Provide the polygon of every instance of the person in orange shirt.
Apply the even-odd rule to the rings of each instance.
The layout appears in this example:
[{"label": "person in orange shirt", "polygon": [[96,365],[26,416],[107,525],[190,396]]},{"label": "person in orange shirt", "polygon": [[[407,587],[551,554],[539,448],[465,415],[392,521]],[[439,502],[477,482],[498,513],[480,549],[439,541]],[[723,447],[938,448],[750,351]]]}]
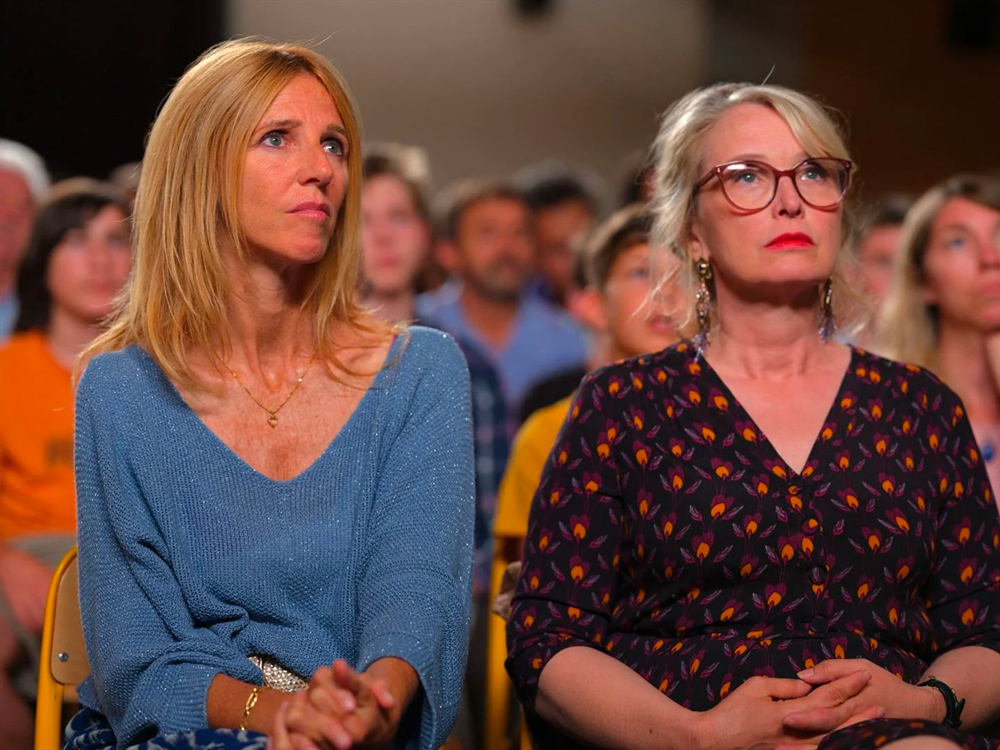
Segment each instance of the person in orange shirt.
[{"label": "person in orange shirt", "polygon": [[33,717],[26,697],[32,695],[47,590],[55,564],[75,541],[75,521],[73,462],[74,414],[72,372],[78,355],[97,333],[102,320],[111,312],[114,299],[127,280],[131,261],[126,200],[110,187],[92,180],[74,180],[53,188],[49,202],[40,210],[17,282],[21,304],[13,335],[0,350],[0,707],[0,748],[30,748]]}]

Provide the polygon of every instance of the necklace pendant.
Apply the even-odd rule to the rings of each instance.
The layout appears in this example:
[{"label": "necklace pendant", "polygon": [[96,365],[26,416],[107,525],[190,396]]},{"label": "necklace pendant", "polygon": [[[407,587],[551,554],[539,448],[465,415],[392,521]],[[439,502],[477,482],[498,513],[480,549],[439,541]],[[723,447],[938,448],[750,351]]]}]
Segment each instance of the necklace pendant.
[{"label": "necklace pendant", "polygon": [[274,414],[270,414],[267,421],[271,428],[275,428],[279,422],[277,418]]}]

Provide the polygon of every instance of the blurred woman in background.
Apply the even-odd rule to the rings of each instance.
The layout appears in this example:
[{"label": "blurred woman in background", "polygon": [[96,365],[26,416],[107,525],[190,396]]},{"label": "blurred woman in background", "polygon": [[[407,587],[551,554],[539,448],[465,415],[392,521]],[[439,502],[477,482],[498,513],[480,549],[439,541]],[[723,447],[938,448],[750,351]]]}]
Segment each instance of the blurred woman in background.
[{"label": "blurred woman in background", "polygon": [[878,326],[878,346],[885,355],[931,369],[962,398],[988,470],[994,492],[1000,487],[1000,279],[1000,178],[974,175],[959,175],[934,186],[915,203],[905,220],[893,284]]},{"label": "blurred woman in background", "polygon": [[415,317],[415,297],[420,292],[425,291],[423,277],[429,266],[432,236],[430,214],[423,186],[405,167],[406,159],[397,154],[375,152],[364,159],[364,186],[362,190],[362,233],[361,298],[366,307],[381,319],[393,324],[413,321]]},{"label": "blurred woman in background", "polygon": [[851,245],[858,267],[858,279],[861,291],[876,310],[880,307],[891,287],[895,260],[899,252],[902,225],[906,215],[913,202],[911,197],[899,194],[892,194],[880,197],[863,212],[857,238]]}]

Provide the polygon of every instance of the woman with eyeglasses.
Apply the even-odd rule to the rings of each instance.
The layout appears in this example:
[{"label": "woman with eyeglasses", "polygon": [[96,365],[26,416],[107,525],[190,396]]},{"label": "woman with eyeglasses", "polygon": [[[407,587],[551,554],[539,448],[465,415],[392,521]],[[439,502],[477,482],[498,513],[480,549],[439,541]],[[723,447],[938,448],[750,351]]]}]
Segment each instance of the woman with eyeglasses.
[{"label": "woman with eyeglasses", "polygon": [[508,626],[509,670],[539,733],[555,731],[591,748],[919,748],[996,747],[996,741],[978,733],[1000,715],[1000,625],[995,612],[1000,571],[1000,524],[981,457],[958,397],[928,372],[838,344],[833,331],[855,317],[840,267],[848,227],[843,205],[853,167],[838,128],[819,103],[777,85],[723,84],[692,92],[667,111],[658,137],[654,245],[677,253],[699,331],[692,341],[601,369],[585,379],[544,473],[532,509],[521,577]]}]

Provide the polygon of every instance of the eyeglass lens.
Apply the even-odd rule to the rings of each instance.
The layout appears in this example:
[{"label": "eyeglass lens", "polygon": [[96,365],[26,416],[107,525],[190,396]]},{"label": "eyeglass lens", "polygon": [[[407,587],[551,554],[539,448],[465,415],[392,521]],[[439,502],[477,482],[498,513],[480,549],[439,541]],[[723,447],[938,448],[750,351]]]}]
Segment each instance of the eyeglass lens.
[{"label": "eyeglass lens", "polygon": [[[745,162],[727,165],[719,172],[719,179],[728,199],[741,208],[750,210],[762,208],[769,204],[776,193],[777,174],[774,168],[766,164],[755,162]],[[803,162],[795,168],[793,182],[799,194],[804,201],[816,208],[832,207],[840,202],[847,187],[848,169],[840,162],[822,159]]]}]

